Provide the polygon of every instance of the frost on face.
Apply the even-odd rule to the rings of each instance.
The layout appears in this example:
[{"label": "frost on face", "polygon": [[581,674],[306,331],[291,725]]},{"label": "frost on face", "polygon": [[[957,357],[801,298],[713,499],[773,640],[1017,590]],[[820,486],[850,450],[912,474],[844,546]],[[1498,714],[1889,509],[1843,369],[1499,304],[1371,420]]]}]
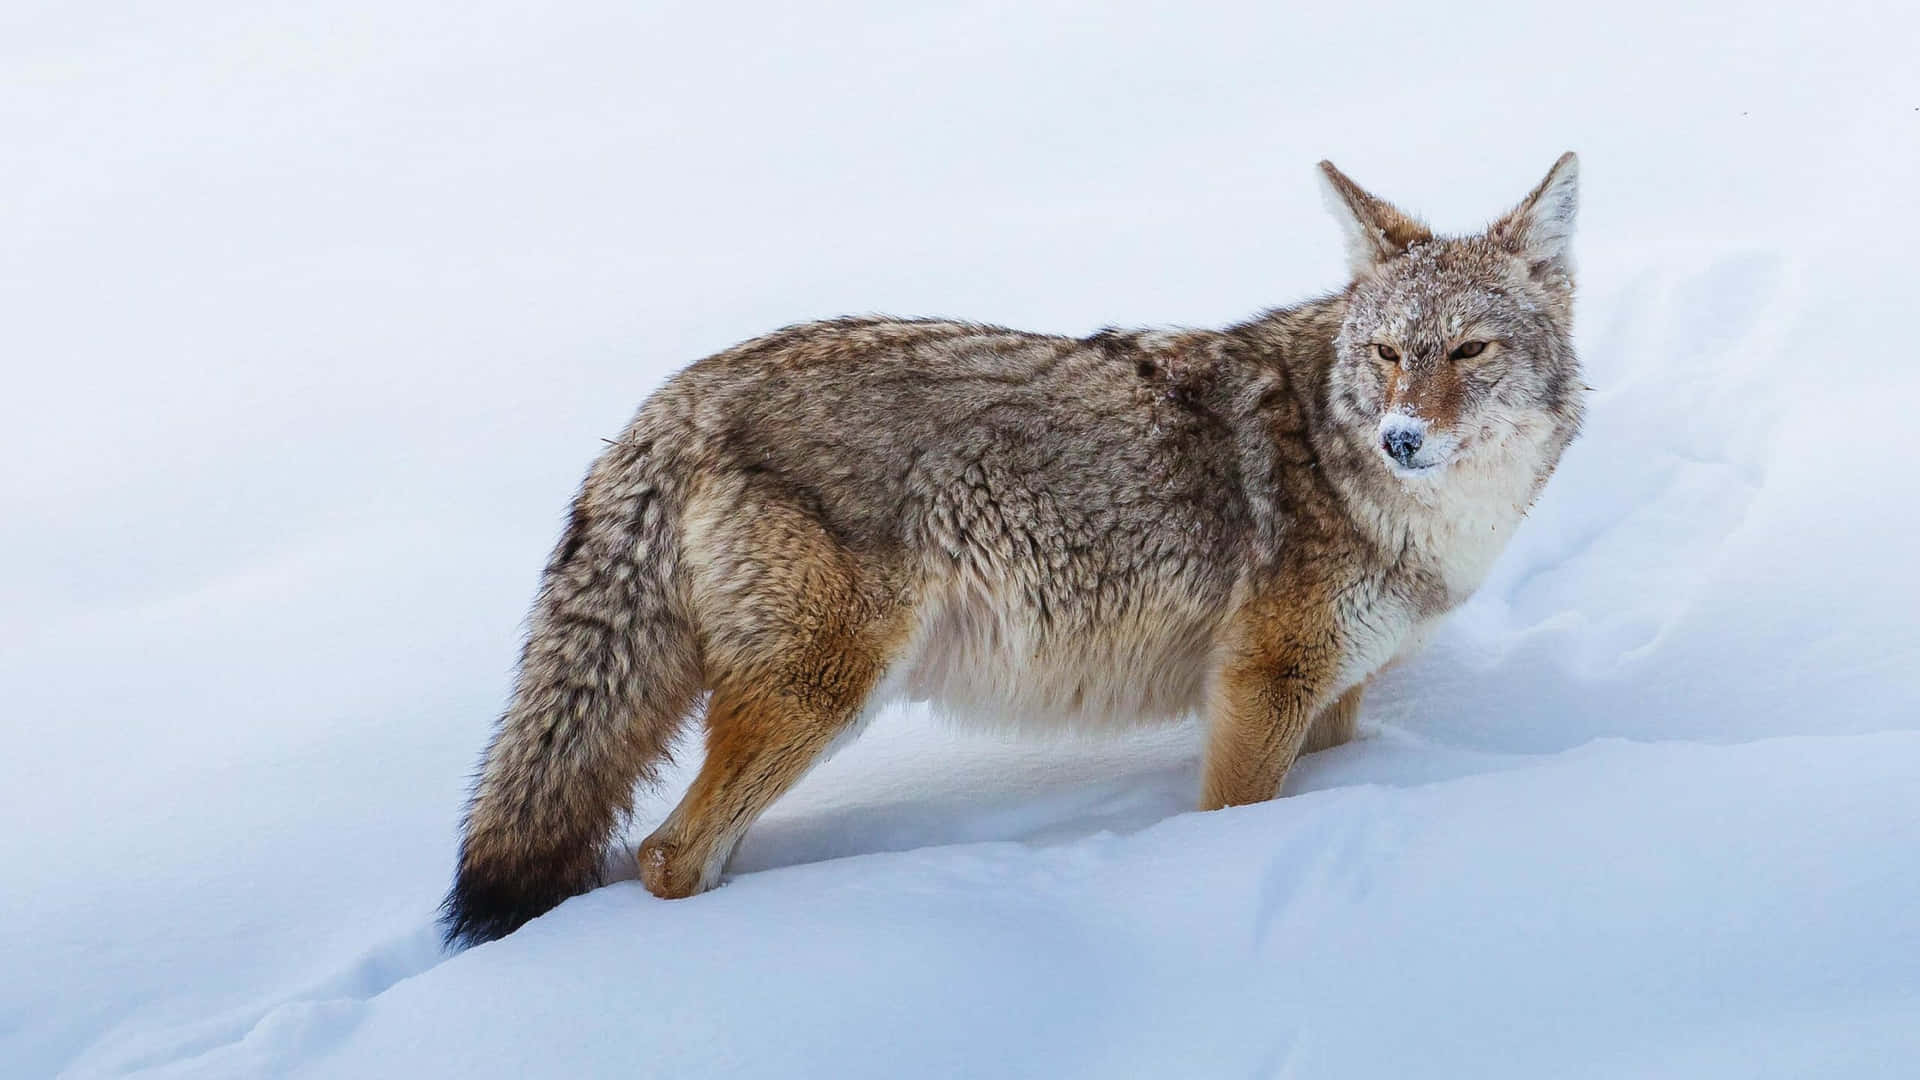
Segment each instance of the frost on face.
[{"label": "frost on face", "polygon": [[[1524,264],[1510,252],[1483,238],[1441,239],[1416,245],[1358,284],[1336,345],[1355,420],[1381,421],[1389,411],[1403,412],[1428,422],[1423,438],[1448,437],[1464,452],[1567,410],[1564,391],[1572,364],[1563,318],[1551,295],[1533,282]],[[1469,340],[1489,343],[1476,357],[1456,357],[1453,351]],[[1389,346],[1398,358],[1398,366],[1382,361],[1376,347]]]}]

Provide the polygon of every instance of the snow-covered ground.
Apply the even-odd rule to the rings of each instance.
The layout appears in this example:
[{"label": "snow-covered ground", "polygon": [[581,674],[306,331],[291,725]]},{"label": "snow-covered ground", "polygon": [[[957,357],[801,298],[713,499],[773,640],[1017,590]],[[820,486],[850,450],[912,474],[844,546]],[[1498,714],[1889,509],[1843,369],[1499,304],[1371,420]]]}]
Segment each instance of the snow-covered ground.
[{"label": "snow-covered ground", "polygon": [[[780,5],[254,4],[195,0],[150,9],[16,1],[0,10],[0,500],[0,1076],[150,1076],[1911,1076],[1920,1056],[1920,356],[1912,318],[1920,283],[1920,18],[1894,4],[1400,5]],[[445,957],[430,922],[447,880],[463,787],[503,697],[523,607],[583,465],[667,371],[778,323],[851,311],[948,314],[1071,333],[1111,323],[1218,324],[1337,285],[1342,260],[1310,171],[1320,156],[1445,228],[1468,229],[1514,202],[1565,148],[1583,154],[1581,331],[1593,422],[1480,595],[1369,700],[1363,741],[1306,759],[1276,803],[1194,815],[1196,731],[1182,727],[1098,743],[1027,744],[953,733],[903,711],[816,771],[750,834],[721,890],[670,904],[621,879],[490,945]],[[642,793],[631,836],[645,835],[677,794]]]}]

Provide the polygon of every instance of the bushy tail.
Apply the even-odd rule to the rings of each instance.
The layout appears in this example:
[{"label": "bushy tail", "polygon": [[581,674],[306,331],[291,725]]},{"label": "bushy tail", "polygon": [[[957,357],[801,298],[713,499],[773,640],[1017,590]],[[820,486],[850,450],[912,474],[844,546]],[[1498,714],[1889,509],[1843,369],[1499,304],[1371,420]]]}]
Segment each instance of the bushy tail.
[{"label": "bushy tail", "polygon": [[467,809],[455,882],[442,910],[445,933],[451,944],[474,944],[500,937],[597,882],[601,849],[629,807],[635,782],[652,777],[702,686],[697,642],[685,611],[675,534],[683,483],[657,451],[647,410],[595,464],[575,503],[567,530],[548,564],[532,614],[511,702],[493,737]]}]

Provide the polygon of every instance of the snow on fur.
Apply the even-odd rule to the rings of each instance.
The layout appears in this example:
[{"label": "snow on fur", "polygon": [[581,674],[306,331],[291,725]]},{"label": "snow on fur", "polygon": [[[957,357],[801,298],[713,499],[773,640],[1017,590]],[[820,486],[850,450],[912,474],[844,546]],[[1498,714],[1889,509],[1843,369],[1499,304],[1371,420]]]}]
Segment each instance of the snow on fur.
[{"label": "snow on fur", "polygon": [[[1521,8],[1473,19],[1445,6],[1144,9],[820,13],[709,7],[336,4],[306,12],[205,1],[132,23],[52,8],[0,34],[13,83],[6,172],[9,376],[0,668],[5,733],[0,1074],[19,1076],[1205,1075],[1571,1077],[1900,1076],[1919,1055],[1920,583],[1909,555],[1920,491],[1901,447],[1920,378],[1903,345],[1915,288],[1914,17],[1877,9]],[[1055,743],[954,733],[915,710],[885,713],[749,832],[722,888],[687,902],[653,900],[615,852],[610,882],[493,943],[448,958],[433,933],[472,757],[502,703],[521,610],[583,462],[672,368],[773,324],[855,310],[954,313],[1073,334],[1121,320],[1216,326],[1342,280],[1342,235],[1316,199],[1314,161],[1330,157],[1428,221],[1469,223],[1568,145],[1581,152],[1578,343],[1591,387],[1585,432],[1474,598],[1368,696],[1359,742],[1304,759],[1278,802],[1192,814],[1198,740],[1190,726]],[[623,834],[630,845],[660,821],[700,756],[688,743]]]}]

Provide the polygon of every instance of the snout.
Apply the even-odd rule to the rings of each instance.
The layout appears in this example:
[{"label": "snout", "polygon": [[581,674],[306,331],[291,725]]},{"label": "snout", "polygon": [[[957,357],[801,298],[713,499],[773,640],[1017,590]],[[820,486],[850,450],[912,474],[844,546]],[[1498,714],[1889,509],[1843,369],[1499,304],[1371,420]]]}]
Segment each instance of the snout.
[{"label": "snout", "polygon": [[1404,468],[1413,468],[1416,457],[1424,441],[1424,433],[1410,428],[1397,428],[1386,431],[1382,436],[1382,448],[1391,459]]},{"label": "snout", "polygon": [[1396,474],[1404,478],[1438,475],[1456,457],[1461,448],[1460,439],[1451,427],[1436,427],[1426,419],[1406,412],[1396,411],[1387,415],[1379,425],[1377,446]]},{"label": "snout", "polygon": [[1421,418],[1402,412],[1394,412],[1385,417],[1379,428],[1379,445],[1381,450],[1394,465],[1403,470],[1418,471],[1437,464],[1434,453],[1439,447],[1434,446],[1427,422]]}]

